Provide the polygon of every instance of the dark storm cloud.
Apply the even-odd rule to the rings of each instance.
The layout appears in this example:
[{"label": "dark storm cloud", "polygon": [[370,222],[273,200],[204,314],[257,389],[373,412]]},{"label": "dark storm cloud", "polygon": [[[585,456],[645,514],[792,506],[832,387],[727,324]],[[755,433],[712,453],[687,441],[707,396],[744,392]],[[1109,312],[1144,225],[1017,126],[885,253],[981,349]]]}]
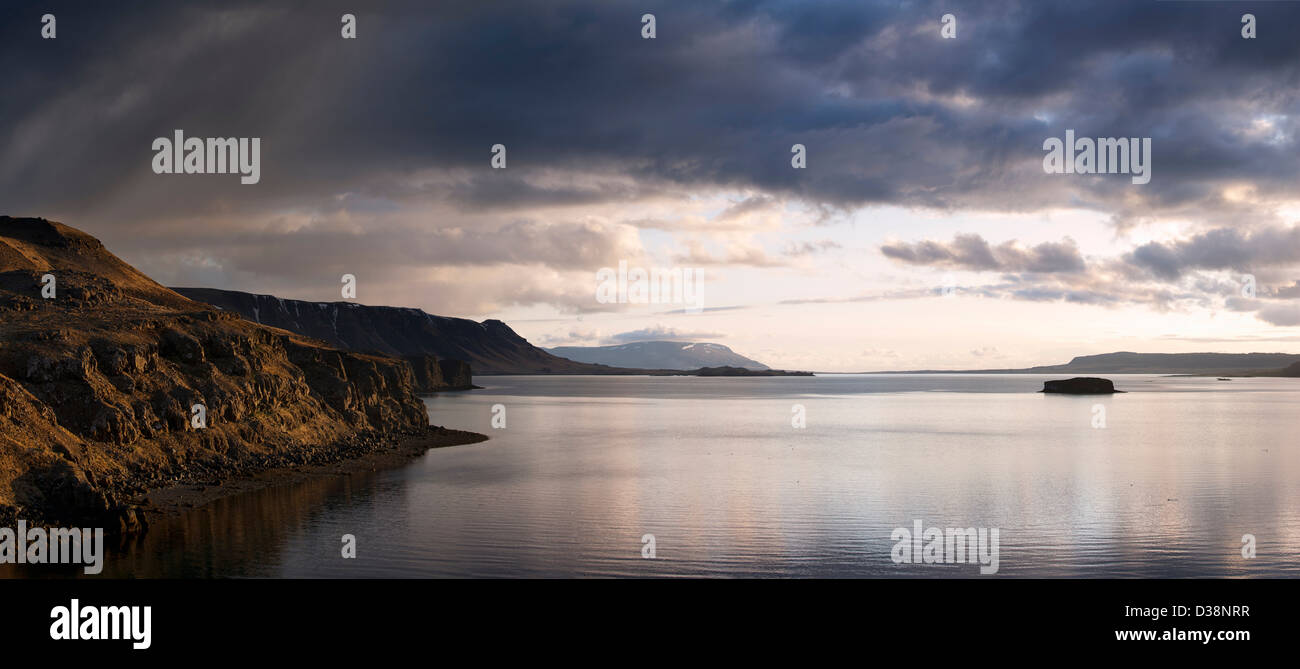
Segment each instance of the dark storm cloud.
[{"label": "dark storm cloud", "polygon": [[[1271,135],[1243,137],[1233,131],[1259,114],[1294,112],[1300,48],[1287,26],[1300,25],[1300,9],[1288,5],[1256,8],[1262,29],[1254,42],[1238,36],[1240,7],[1186,3],[980,2],[957,8],[941,2],[656,2],[643,7],[614,2],[551,1],[395,3],[353,9],[344,4],[192,3],[60,5],[58,40],[39,40],[37,19],[46,5],[28,4],[6,12],[0,56],[10,77],[0,108],[5,124],[3,187],[10,208],[30,213],[121,203],[120,216],[182,214],[207,205],[251,209],[358,188],[379,188],[388,176],[422,168],[484,168],[491,144],[506,144],[513,170],[561,168],[622,173],[652,183],[746,186],[844,207],[870,203],[1005,207],[1044,206],[1064,190],[1080,190],[1099,207],[1133,188],[1122,180],[1068,181],[1041,174],[1041,142],[1071,127],[1092,136],[1154,136],[1156,179],[1140,195],[1159,207],[1209,197],[1210,185],[1227,176],[1290,184],[1297,172],[1294,146]],[[265,143],[264,188],[151,178],[148,141],[178,126],[195,135],[262,136]],[[446,194],[477,206],[619,199],[627,193],[541,187],[511,178],[478,176]],[[346,10],[359,14],[359,40],[338,39],[338,16]],[[940,40],[937,19],[948,10],[958,15],[958,40]],[[796,142],[809,146],[809,170],[790,170],[789,147]],[[639,39],[641,12],[658,14],[658,39]],[[1277,136],[1288,138],[1294,122],[1278,118]]]},{"label": "dark storm cloud", "polygon": [[[719,225],[797,200],[826,217],[869,204],[1021,211],[1066,206],[1104,211],[1123,229],[1164,212],[1206,225],[1206,238],[1137,248],[1112,271],[1175,280],[1189,269],[1246,268],[1295,240],[1269,236],[1278,222],[1222,195],[1225,186],[1248,181],[1262,200],[1291,195],[1300,172],[1298,88],[1300,81],[1300,6],[1287,2],[1247,8],[1238,3],[989,1],[975,3],[854,1],[610,2],[603,0],[376,2],[9,3],[0,19],[0,65],[6,77],[0,104],[0,213],[50,216],[87,229],[150,272],[199,258],[223,271],[286,281],[242,287],[267,292],[314,282],[324,268],[537,263],[562,272],[608,264],[633,252],[622,230],[536,221],[532,210],[575,205],[632,205],[645,198],[687,199],[692,192],[735,188],[750,195],[714,219]],[[885,253],[903,262],[971,270],[1074,276],[1068,285],[1018,285],[1016,297],[1101,302],[1109,294],[1070,242],[1025,248],[960,236],[951,242],[887,245]],[[152,139],[180,127],[190,136],[262,137],[261,183],[243,187],[235,178],[158,176],[149,171]],[[1069,128],[1083,136],[1153,137],[1153,179],[1144,187],[1119,178],[1043,174],[1041,143]],[[778,267],[785,263],[754,247],[695,259]],[[1239,16],[1249,9],[1259,18],[1259,39],[1241,40]],[[58,16],[58,40],[39,39],[39,16],[49,10]],[[339,39],[339,16],[349,11],[358,17],[358,40]],[[939,17],[950,11],[958,17],[958,39],[939,39]],[[507,146],[508,170],[488,170],[491,145]],[[643,12],[656,14],[658,39],[640,39]],[[808,169],[790,169],[790,146],[807,146]],[[405,213],[401,226],[348,225]],[[546,291],[518,280],[518,304]],[[1259,233],[1212,231],[1228,225],[1263,228]],[[433,208],[442,213],[419,225],[412,217]]]},{"label": "dark storm cloud", "polygon": [[[346,272],[355,267],[357,256],[385,258],[384,269],[391,270],[435,266],[449,266],[539,263],[557,269],[583,270],[595,266],[618,251],[614,239],[598,227],[579,224],[543,225],[528,221],[519,221],[506,224],[491,231],[467,230],[449,231],[396,229],[390,234],[359,235],[352,232],[335,230],[296,230],[290,233],[202,234],[195,242],[210,249],[227,248],[239,261],[232,265],[237,269],[272,276],[303,271]],[[303,249],[308,253],[297,255],[294,251]]]}]

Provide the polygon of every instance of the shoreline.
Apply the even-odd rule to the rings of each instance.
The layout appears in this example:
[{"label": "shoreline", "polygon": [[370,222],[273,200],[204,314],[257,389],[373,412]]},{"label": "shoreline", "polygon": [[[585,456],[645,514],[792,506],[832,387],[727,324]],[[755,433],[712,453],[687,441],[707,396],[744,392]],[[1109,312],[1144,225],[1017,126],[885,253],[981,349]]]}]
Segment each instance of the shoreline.
[{"label": "shoreline", "polygon": [[361,472],[392,468],[406,464],[433,449],[480,443],[488,440],[488,436],[480,433],[432,426],[423,434],[397,436],[392,445],[382,450],[328,463],[303,464],[267,469],[248,476],[212,484],[187,483],[150,489],[135,501],[134,508],[146,521],[142,534],[147,533],[150,520],[165,517],[175,517],[203,507],[223,498],[274,487],[288,486],[308,480],[349,475]]}]

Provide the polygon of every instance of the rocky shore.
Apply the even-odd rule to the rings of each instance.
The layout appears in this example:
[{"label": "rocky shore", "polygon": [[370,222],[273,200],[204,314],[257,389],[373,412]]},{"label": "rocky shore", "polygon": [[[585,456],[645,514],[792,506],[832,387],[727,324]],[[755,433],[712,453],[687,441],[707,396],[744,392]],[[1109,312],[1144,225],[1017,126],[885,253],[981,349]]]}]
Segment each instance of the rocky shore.
[{"label": "rocky shore", "polygon": [[315,478],[343,476],[359,472],[373,471],[400,466],[434,448],[472,444],[487,440],[487,435],[432,426],[426,432],[400,436],[396,439],[364,440],[326,451],[314,458],[253,469],[240,475],[220,474],[210,477],[197,476],[189,480],[147,490],[135,500],[138,510],[145,521],[157,515],[175,515],[210,503],[224,497],[281,485],[289,485]]},{"label": "rocky shore", "polygon": [[[273,470],[315,467],[409,451],[415,448],[483,440],[483,436],[430,427],[415,367],[403,358],[338,350],[316,340],[249,321],[166,289],[107,251],[99,241],[78,230],[43,219],[0,217],[0,527],[22,518],[38,524],[104,527],[108,533],[136,533],[146,526],[143,511],[159,490],[189,486],[220,487]],[[467,379],[469,371],[430,363],[441,379]]]}]

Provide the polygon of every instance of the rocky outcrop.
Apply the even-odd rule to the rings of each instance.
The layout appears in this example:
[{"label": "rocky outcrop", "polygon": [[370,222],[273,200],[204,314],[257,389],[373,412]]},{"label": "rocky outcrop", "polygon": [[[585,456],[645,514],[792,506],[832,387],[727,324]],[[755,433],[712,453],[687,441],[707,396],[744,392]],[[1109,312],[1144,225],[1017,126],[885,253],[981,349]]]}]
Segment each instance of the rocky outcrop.
[{"label": "rocky outcrop", "polygon": [[38,520],[64,518],[103,528],[110,532],[124,533],[140,530],[141,522],[135,510],[121,498],[122,491],[114,489],[112,478],[106,478],[102,486],[95,473],[78,466],[76,462],[95,457],[94,449],[77,436],[60,426],[53,411],[13,379],[0,374],[0,486],[0,526],[13,527],[18,517]]},{"label": "rocky outcrop", "polygon": [[473,388],[471,371],[468,363],[458,360],[442,360],[438,363],[446,388],[463,390]]},{"label": "rocky outcrop", "polygon": [[466,390],[476,388],[473,384],[471,371],[468,363],[457,360],[440,360],[431,355],[417,355],[405,357],[413,370],[416,388],[423,393],[453,390]]},{"label": "rocky outcrop", "polygon": [[1114,387],[1113,382],[1108,379],[1093,377],[1076,377],[1070,379],[1044,381],[1044,389],[1040,392],[1049,393],[1074,394],[1111,394],[1124,391],[1117,391]]},{"label": "rocky outcrop", "polygon": [[421,392],[435,392],[446,388],[442,373],[436,357],[428,355],[405,356],[412,369],[417,389]]},{"label": "rocky outcrop", "polygon": [[[47,220],[0,217],[0,527],[18,516],[33,522],[104,526],[121,532],[139,529],[133,501],[147,488],[189,481],[217,481],[285,465],[331,461],[380,449],[397,437],[428,430],[428,418],[411,364],[399,358],[337,350],[305,337],[261,325],[183,297],[146,278],[82,232]],[[41,276],[56,276],[56,295],[50,300],[41,295]]]}]

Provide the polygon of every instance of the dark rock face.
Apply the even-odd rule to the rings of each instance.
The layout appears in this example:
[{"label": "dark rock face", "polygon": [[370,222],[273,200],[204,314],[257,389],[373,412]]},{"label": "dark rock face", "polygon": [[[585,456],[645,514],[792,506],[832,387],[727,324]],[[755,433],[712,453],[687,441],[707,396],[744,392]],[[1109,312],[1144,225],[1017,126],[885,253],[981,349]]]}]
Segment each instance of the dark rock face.
[{"label": "dark rock face", "polygon": [[[80,231],[44,220],[0,217],[0,527],[19,517],[35,523],[104,526],[109,532],[138,530],[139,522],[130,501],[148,488],[188,481],[216,481],[276,467],[326,461],[383,447],[398,436],[427,430],[428,414],[417,393],[416,371],[402,358],[337,350],[303,337],[265,326],[187,299],[148,279]],[[38,278],[47,271],[58,278],[55,299],[42,298]],[[203,405],[207,424],[196,428],[191,420],[194,405]],[[441,366],[431,363],[428,369],[441,376]]]},{"label": "dark rock face", "polygon": [[446,389],[468,389],[473,387],[470,367],[468,363],[458,360],[442,360],[438,362]]},{"label": "dark rock face", "polygon": [[405,358],[412,367],[417,389],[420,392],[433,392],[447,388],[444,380],[439,362],[436,357],[429,355],[405,356]]},{"label": "dark rock face", "polygon": [[479,374],[607,374],[625,371],[601,365],[586,364],[555,356],[531,344],[500,320],[476,321],[432,315],[418,309],[363,305],[351,302],[310,302],[240,292],[201,288],[175,288],[176,293],[239,315],[253,322],[283,329],[320,340],[338,348],[405,357],[433,355],[438,361],[463,361]]},{"label": "dark rock face", "polygon": [[1093,377],[1078,377],[1065,380],[1053,380],[1045,381],[1042,392],[1047,393],[1076,394],[1111,394],[1119,392],[1114,387],[1113,382],[1108,379]]},{"label": "dark rock face", "polygon": [[405,356],[413,371],[417,391],[423,393],[451,390],[465,390],[474,388],[469,363],[457,360],[440,360],[431,355]]}]

